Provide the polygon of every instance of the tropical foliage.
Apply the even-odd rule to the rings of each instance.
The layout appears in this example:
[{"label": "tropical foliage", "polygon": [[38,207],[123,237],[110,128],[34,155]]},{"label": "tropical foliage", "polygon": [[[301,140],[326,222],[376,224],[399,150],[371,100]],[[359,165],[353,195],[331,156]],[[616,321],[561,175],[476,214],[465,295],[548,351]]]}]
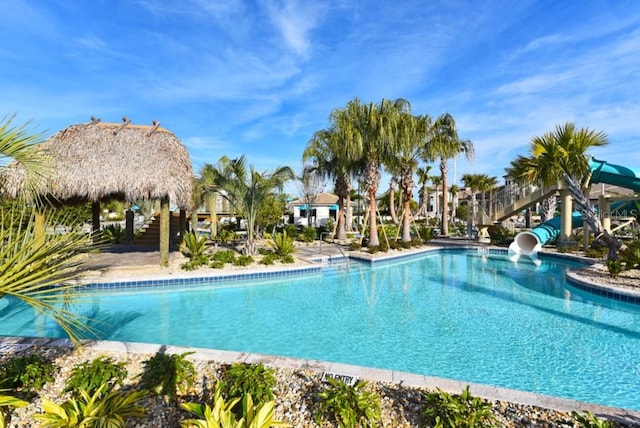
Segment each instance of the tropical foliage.
[{"label": "tropical foliage", "polygon": [[218,191],[227,199],[234,208],[237,214],[245,217],[247,222],[247,235],[246,250],[249,255],[255,255],[257,251],[256,237],[258,230],[257,220],[260,206],[278,190],[282,190],[284,184],[295,177],[290,167],[278,167],[274,171],[260,173],[251,166],[247,167],[245,155],[233,160],[223,155],[216,166],[206,163],[201,172],[201,178],[206,188]]}]

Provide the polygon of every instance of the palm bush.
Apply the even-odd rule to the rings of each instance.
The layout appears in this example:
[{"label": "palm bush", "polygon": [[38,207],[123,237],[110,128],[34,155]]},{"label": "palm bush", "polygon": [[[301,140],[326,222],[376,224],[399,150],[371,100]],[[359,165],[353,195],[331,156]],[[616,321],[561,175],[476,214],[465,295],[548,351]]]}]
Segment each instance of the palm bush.
[{"label": "palm bush", "polygon": [[104,238],[108,241],[112,243],[119,244],[125,239],[126,235],[126,230],[119,224],[110,224],[103,229],[102,233]]},{"label": "palm bush", "polygon": [[265,368],[262,363],[255,364],[235,363],[225,372],[217,388],[219,389],[224,397],[228,399],[240,399],[250,394],[257,402],[264,402],[274,400],[274,395],[273,390],[277,383],[273,369]]},{"label": "palm bush", "polygon": [[365,427],[374,427],[381,418],[381,414],[380,399],[378,395],[365,389],[366,383],[361,380],[357,381],[354,385],[348,385],[340,380],[329,378],[327,380],[329,384],[323,391],[319,393],[319,402],[316,413],[316,423],[321,424],[326,415],[331,416],[338,424],[338,426],[346,428]]},{"label": "palm bush", "polygon": [[282,258],[290,255],[295,252],[295,248],[294,239],[288,235],[286,231],[275,234],[272,239],[269,243],[274,250],[276,255]]}]

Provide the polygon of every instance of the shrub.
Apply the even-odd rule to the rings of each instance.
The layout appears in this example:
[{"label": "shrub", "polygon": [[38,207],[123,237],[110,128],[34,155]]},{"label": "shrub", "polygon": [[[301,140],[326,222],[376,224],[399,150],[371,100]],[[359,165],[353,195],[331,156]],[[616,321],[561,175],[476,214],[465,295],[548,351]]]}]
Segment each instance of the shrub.
[{"label": "shrub", "polygon": [[621,261],[619,260],[608,260],[607,263],[607,267],[610,277],[616,279],[623,270],[623,265]]},{"label": "shrub", "polygon": [[204,255],[197,258],[192,259],[180,265],[181,270],[191,271],[195,270],[202,266],[206,265],[208,262],[208,258]]},{"label": "shrub", "polygon": [[167,354],[158,352],[151,358],[143,362],[143,371],[140,376],[142,387],[153,392],[158,395],[167,397],[169,400],[174,401],[178,393],[184,393],[190,389],[194,384],[196,372],[192,363],[185,358],[194,352],[188,352],[180,354]]},{"label": "shrub", "polygon": [[205,236],[201,236],[194,232],[189,232],[184,235],[183,243],[184,245],[183,254],[188,257],[192,260],[202,257],[206,248],[206,244],[207,240]]},{"label": "shrub", "polygon": [[231,250],[220,250],[212,254],[211,259],[212,261],[216,261],[220,262],[224,264],[229,263],[234,263],[235,259],[235,253]]},{"label": "shrub", "polygon": [[119,244],[125,239],[126,235],[126,230],[119,224],[110,224],[103,229],[102,234],[105,239],[112,243]]},{"label": "shrub", "polygon": [[308,226],[310,227],[305,227],[302,231],[302,233],[301,240],[306,243],[309,243],[313,242],[316,238],[316,229],[313,227]]},{"label": "shrub", "polygon": [[295,263],[295,260],[293,256],[292,255],[288,255],[283,257],[282,256],[281,261],[282,263],[289,264]]},{"label": "shrub", "polygon": [[493,225],[487,228],[492,243],[498,245],[503,245],[511,242],[513,237],[512,232],[508,229],[502,226],[498,225]]},{"label": "shrub", "polygon": [[10,422],[11,410],[14,408],[25,407],[30,403],[10,395],[4,395],[0,390],[0,427],[4,428]]},{"label": "shrub", "polygon": [[492,411],[491,403],[476,397],[471,396],[468,385],[460,395],[454,394],[450,394],[439,389],[435,392],[427,393],[424,396],[427,405],[423,411],[424,422],[429,426],[456,428],[493,427],[496,423],[496,419]]},{"label": "shrub", "polygon": [[278,258],[274,253],[270,253],[263,256],[261,260],[260,259],[259,264],[266,265],[273,265]]},{"label": "shrub", "polygon": [[298,227],[292,224],[289,224],[284,227],[283,232],[286,232],[288,236],[295,240],[296,239],[298,238],[299,232]]},{"label": "shrub", "polygon": [[247,266],[254,262],[254,260],[252,256],[248,255],[241,255],[234,260],[233,264],[236,266]]},{"label": "shrub", "polygon": [[229,229],[225,228],[220,228],[217,232],[216,236],[214,237],[214,241],[219,242],[225,244],[229,242],[235,235],[235,232]]},{"label": "shrub", "polygon": [[352,251],[360,250],[362,247],[361,243],[359,241],[355,241],[350,243],[349,248]]},{"label": "shrub", "polygon": [[[184,403],[180,406],[200,419],[190,419],[182,422],[180,426],[187,427],[215,427],[224,428],[231,427],[235,428],[270,427],[292,427],[292,425],[274,419],[275,409],[275,401],[273,400],[254,404],[251,395],[245,395],[242,399],[238,398],[227,400],[221,395],[221,389],[217,385],[212,402],[213,408],[206,404],[194,403]],[[242,402],[241,419],[237,419],[234,409],[240,401]]]},{"label": "shrub", "polygon": [[361,380],[357,381],[355,385],[351,386],[346,384],[340,380],[328,378],[328,385],[323,391],[318,394],[320,400],[318,404],[315,416],[316,423],[320,425],[326,415],[333,418],[341,427],[350,428],[354,428],[358,426],[374,426],[381,418],[380,397],[374,393],[364,390],[366,383]]},{"label": "shrub", "polygon": [[78,391],[78,398],[71,398],[61,405],[55,403],[43,397],[42,403],[44,414],[35,415],[35,418],[42,420],[42,427],[124,427],[126,418],[133,418],[143,417],[147,414],[145,408],[138,404],[146,395],[146,391],[138,391],[124,392],[117,390],[110,390],[109,384],[103,384],[91,394],[82,389]]},{"label": "shrub", "polygon": [[590,412],[588,411],[583,414],[573,411],[572,413],[572,417],[578,424],[579,428],[613,428],[614,426],[611,422],[607,420],[603,420],[599,419]]},{"label": "shrub", "polygon": [[607,256],[608,252],[608,248],[603,246],[590,246],[585,253],[586,256],[592,258],[599,259],[603,259]]},{"label": "shrub", "polygon": [[262,363],[255,364],[235,363],[230,366],[224,373],[218,386],[222,394],[227,400],[240,399],[247,395],[251,395],[257,403],[262,403],[274,400],[274,395],[273,390],[276,385],[276,378],[273,370],[264,367]]},{"label": "shrub", "polygon": [[6,362],[0,366],[0,388],[21,389],[27,392],[31,392],[35,390],[40,390],[47,383],[53,381],[56,368],[53,363],[38,355],[32,353],[32,355],[16,357]]},{"label": "shrub", "polygon": [[66,382],[64,392],[71,392],[74,396],[78,397],[80,391],[85,391],[90,395],[94,395],[96,391],[104,385],[107,385],[107,391],[112,390],[117,385],[122,386],[128,374],[124,362],[115,363],[113,359],[105,356],[101,356],[90,362],[84,362],[77,364],[72,368],[71,373]]},{"label": "shrub", "polygon": [[619,252],[619,257],[621,261],[624,265],[625,270],[630,270],[636,268],[640,265],[640,241],[635,241],[627,244],[627,247]]},{"label": "shrub", "polygon": [[280,257],[284,257],[289,255],[293,253],[295,249],[294,239],[288,235],[286,231],[275,234],[272,239],[269,243],[276,255]]}]

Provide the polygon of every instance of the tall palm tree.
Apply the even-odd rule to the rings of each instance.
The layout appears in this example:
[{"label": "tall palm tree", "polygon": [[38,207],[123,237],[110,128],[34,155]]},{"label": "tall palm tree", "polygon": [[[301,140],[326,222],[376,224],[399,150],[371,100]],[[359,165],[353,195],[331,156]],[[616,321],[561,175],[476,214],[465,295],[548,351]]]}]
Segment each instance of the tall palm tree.
[{"label": "tall palm tree", "polygon": [[425,222],[428,223],[428,216],[429,194],[430,188],[428,184],[433,178],[430,173],[432,169],[432,165],[427,165],[424,167],[419,167],[416,172],[418,179],[419,190],[421,203],[420,207],[416,215],[424,214],[425,218]]},{"label": "tall palm tree", "polygon": [[355,98],[346,105],[345,116],[352,124],[352,138],[354,153],[358,153],[359,161],[357,171],[362,174],[366,193],[369,200],[369,246],[379,246],[379,239],[377,231],[377,205],[376,196],[379,186],[381,174],[380,169],[384,161],[392,155],[392,147],[391,142],[395,131],[394,124],[399,112],[405,110],[408,106],[408,102],[403,99],[390,100],[384,99],[377,105],[373,103],[364,104],[360,103],[359,99]]},{"label": "tall palm tree", "polygon": [[496,186],[498,181],[497,177],[484,174],[480,174],[479,179],[477,183],[477,189],[480,193],[481,199],[480,208],[481,206],[481,214],[483,219],[485,214],[490,216],[490,208],[489,210],[485,203],[485,198],[486,192],[492,194],[493,190]]},{"label": "tall palm tree", "polygon": [[[41,141],[41,134],[32,133],[27,125],[13,126],[13,116],[4,118],[0,123],[0,155],[11,158],[23,166],[26,176],[25,187],[20,200],[8,200],[2,197],[0,236],[0,298],[14,298],[22,301],[31,306],[34,311],[52,319],[64,330],[73,341],[91,332],[79,315],[74,313],[70,305],[76,296],[73,289],[78,286],[71,281],[79,277],[82,260],[76,257],[95,248],[90,236],[74,230],[64,234],[53,234],[42,237],[37,236],[34,215],[27,205],[37,204],[42,209],[46,209],[46,200],[37,198],[42,192],[42,185],[46,179],[51,166],[45,154],[41,152],[38,145]],[[62,222],[67,225],[70,220],[63,215],[50,213],[49,222],[45,227]],[[0,188],[4,192],[5,187],[2,181]]]},{"label": "tall palm tree", "polygon": [[352,123],[345,110],[337,109],[331,113],[332,126],[328,129],[317,131],[308,143],[303,155],[303,162],[311,162],[309,171],[323,178],[334,179],[336,193],[338,197],[338,216],[336,230],[336,239],[345,239],[347,230],[345,208],[350,211],[351,174],[356,162],[357,154],[354,148],[354,135],[355,131]]},{"label": "tall palm tree", "polygon": [[452,225],[455,223],[456,213],[458,202],[458,194],[460,190],[459,186],[455,184],[452,184],[449,189],[449,192],[451,196],[451,217],[450,222]]},{"label": "tall palm tree", "polygon": [[477,198],[476,194],[480,190],[482,179],[482,174],[463,174],[461,180],[465,185],[465,187],[471,191],[471,212],[469,213],[471,220],[470,225],[474,227],[475,223],[477,214]]},{"label": "tall palm tree", "polygon": [[287,166],[277,168],[273,171],[260,173],[251,166],[247,168],[245,155],[233,160],[223,155],[218,162],[218,167],[207,164],[203,166],[201,175],[210,185],[215,186],[224,191],[223,195],[231,204],[237,212],[243,213],[247,222],[247,238],[246,249],[248,254],[253,255],[257,253],[257,243],[255,239],[258,225],[256,221],[260,206],[275,190],[282,190],[285,183],[295,177],[293,171]]},{"label": "tall palm tree", "polygon": [[468,140],[461,140],[458,135],[454,118],[448,113],[444,113],[435,120],[430,140],[423,152],[423,159],[427,162],[433,162],[439,159],[439,166],[441,174],[443,189],[442,218],[442,234],[448,237],[448,195],[447,188],[448,160],[463,154],[470,160],[474,158],[474,148],[472,142]]},{"label": "tall palm tree", "polygon": [[413,178],[413,174],[418,164],[421,152],[425,146],[428,134],[431,128],[431,119],[428,115],[420,116],[413,116],[407,108],[407,111],[400,111],[395,121],[395,136],[391,141],[393,154],[386,159],[385,164],[392,170],[399,171],[403,210],[402,221],[402,242],[411,242],[410,229],[410,204],[415,183]]}]

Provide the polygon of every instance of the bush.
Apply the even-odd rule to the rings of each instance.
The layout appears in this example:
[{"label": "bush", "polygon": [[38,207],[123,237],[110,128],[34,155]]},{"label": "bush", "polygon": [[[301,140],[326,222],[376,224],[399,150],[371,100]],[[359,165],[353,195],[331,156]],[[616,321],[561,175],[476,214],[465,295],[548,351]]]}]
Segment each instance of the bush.
[{"label": "bush", "polygon": [[117,385],[122,386],[123,382],[126,378],[128,373],[123,362],[115,363],[113,359],[105,356],[101,356],[90,362],[84,362],[77,364],[72,368],[71,373],[65,384],[64,392],[71,392],[73,396],[80,397],[80,391],[84,391],[90,395],[94,395],[98,389],[106,385],[106,392],[110,391]]},{"label": "bush", "polygon": [[349,248],[352,251],[360,250],[362,247],[361,243],[359,241],[355,241],[350,243]]},{"label": "bush", "polygon": [[302,231],[302,233],[301,240],[306,243],[310,243],[313,242],[316,238],[316,229],[313,227],[305,227]]},{"label": "bush", "polygon": [[275,254],[280,257],[285,257],[293,253],[295,249],[294,239],[287,234],[286,230],[281,233],[276,233],[272,239],[269,243],[273,249]]},{"label": "bush", "polygon": [[190,389],[194,384],[196,372],[192,363],[185,358],[194,352],[188,352],[181,354],[167,354],[158,352],[151,358],[143,362],[143,371],[140,376],[140,382],[142,387],[158,395],[167,397],[170,401],[174,401],[178,393],[184,393]]},{"label": "bush", "polygon": [[265,255],[264,255],[260,261],[259,260],[259,264],[264,265],[273,265],[278,258],[274,253],[270,253]]},{"label": "bush", "polygon": [[586,256],[591,258],[598,259],[603,259],[607,256],[608,252],[608,248],[603,246],[594,246],[592,245],[585,253]]},{"label": "bush", "polygon": [[204,236],[201,236],[194,232],[189,232],[184,235],[183,241],[184,247],[182,251],[184,255],[188,257],[192,260],[197,259],[202,257],[206,248],[206,244],[207,240]]},{"label": "bush", "polygon": [[283,232],[286,232],[288,236],[295,240],[296,239],[298,238],[299,232],[297,225],[289,224],[284,227]]},{"label": "bush", "polygon": [[502,226],[498,225],[493,225],[487,228],[492,243],[498,245],[502,245],[510,243],[512,240],[513,236],[512,232],[508,229]]},{"label": "bush", "polygon": [[496,419],[492,411],[492,404],[477,397],[473,397],[469,391],[469,386],[467,386],[460,395],[447,393],[439,389],[435,392],[425,394],[426,407],[423,411],[424,422],[429,426],[456,428],[492,427],[496,425]]},{"label": "bush", "polygon": [[293,256],[292,255],[288,255],[286,256],[281,258],[281,262],[286,264],[290,264],[295,263],[295,260]]},{"label": "bush", "polygon": [[621,261],[624,265],[625,270],[629,270],[640,267],[640,241],[635,241],[627,244],[627,247],[619,252],[619,257]]},{"label": "bush", "polygon": [[211,256],[211,261],[214,261],[221,262],[223,265],[227,263],[234,263],[235,259],[235,253],[231,250],[220,250],[216,252]]},{"label": "bush", "polygon": [[[218,386],[216,389],[220,389],[222,396],[228,400],[239,399],[249,395],[254,399],[256,403],[262,403],[274,400],[274,395],[273,391],[277,383],[274,370],[266,368],[262,363],[255,364],[235,363],[230,366],[224,373]],[[235,410],[238,410],[236,406]]]},{"label": "bush", "polygon": [[248,255],[241,255],[234,260],[233,264],[236,266],[247,266],[254,262],[254,260],[252,256]]},{"label": "bush", "polygon": [[122,242],[126,236],[126,230],[119,224],[110,224],[103,229],[102,234],[105,239],[112,243],[118,244]]},{"label": "bush", "polygon": [[56,368],[53,363],[38,355],[32,354],[32,355],[17,357],[6,362],[0,366],[0,389],[21,389],[28,393],[35,390],[39,390],[47,383],[53,381],[53,377],[56,372]]},{"label": "bush", "polygon": [[376,424],[381,418],[380,397],[374,393],[364,390],[366,383],[361,380],[357,381],[355,385],[351,386],[346,384],[342,381],[335,379],[329,378],[327,387],[318,395],[320,400],[317,407],[315,418],[317,425],[321,424],[325,416],[329,416],[335,420],[340,427],[350,428],[372,426],[376,426]]},{"label": "bush", "polygon": [[622,262],[619,260],[608,260],[607,263],[607,267],[610,277],[615,279],[624,270]]}]

